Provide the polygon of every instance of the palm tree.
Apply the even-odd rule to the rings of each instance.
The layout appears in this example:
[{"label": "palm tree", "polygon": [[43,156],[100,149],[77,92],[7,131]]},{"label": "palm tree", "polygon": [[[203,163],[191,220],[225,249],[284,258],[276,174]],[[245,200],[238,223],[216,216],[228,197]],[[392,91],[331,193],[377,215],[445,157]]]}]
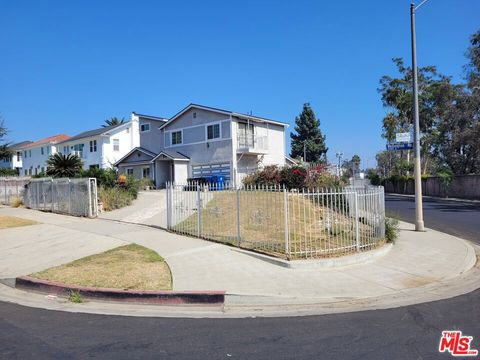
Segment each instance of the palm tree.
[{"label": "palm tree", "polygon": [[111,117],[113,118],[107,119],[105,120],[105,124],[101,126],[104,127],[106,127],[111,126],[123,124],[125,121],[125,119],[123,117],[120,119],[116,117]]},{"label": "palm tree", "polygon": [[55,177],[73,177],[79,173],[82,169],[83,165],[81,160],[78,155],[72,154],[64,155],[60,153],[57,153],[50,156],[47,161],[47,175]]}]

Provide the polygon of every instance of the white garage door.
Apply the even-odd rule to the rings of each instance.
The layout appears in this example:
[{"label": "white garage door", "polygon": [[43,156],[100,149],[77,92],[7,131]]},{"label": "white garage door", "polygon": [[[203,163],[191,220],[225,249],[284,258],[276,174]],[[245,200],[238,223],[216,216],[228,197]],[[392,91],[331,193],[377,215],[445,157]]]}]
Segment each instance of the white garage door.
[{"label": "white garage door", "polygon": [[231,167],[230,163],[215,163],[217,164],[194,165],[192,167],[192,178],[199,178],[209,176],[224,176],[225,179],[228,180],[230,179]]}]

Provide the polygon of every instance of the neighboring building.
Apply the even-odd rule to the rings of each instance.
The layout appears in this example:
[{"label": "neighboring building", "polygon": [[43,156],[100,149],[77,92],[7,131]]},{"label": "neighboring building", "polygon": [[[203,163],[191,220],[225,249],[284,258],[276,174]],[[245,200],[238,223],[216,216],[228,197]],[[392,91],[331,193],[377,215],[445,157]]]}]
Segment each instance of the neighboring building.
[{"label": "neighboring building", "polygon": [[286,146],[285,131],[287,124],[265,118],[194,104],[190,104],[170,119],[159,118],[132,113],[132,121],[138,120],[140,127],[140,145],[129,152],[115,164],[121,173],[131,174],[138,178],[147,177],[154,179],[157,187],[163,187],[167,181],[184,182],[188,179],[215,176],[219,176],[239,184],[243,177],[260,167],[273,164],[283,166],[287,160],[285,150]]},{"label": "neighboring building", "polygon": [[132,121],[120,124],[83,132],[57,144],[57,150],[63,154],[77,154],[82,160],[84,169],[95,168],[110,168],[116,162],[125,155],[130,152],[132,148],[139,146],[139,130],[138,119],[132,119]]},{"label": "neighboring building", "polygon": [[69,135],[59,134],[26,144],[18,149],[18,150],[22,152],[22,168],[19,174],[24,176],[31,175],[35,175],[46,171],[47,164],[46,163],[49,156],[58,152],[58,143],[67,139],[70,137]]},{"label": "neighboring building", "polygon": [[6,159],[0,160],[0,168],[16,169],[19,172],[20,176],[24,174],[20,174],[22,167],[22,157],[23,153],[20,149],[24,146],[31,143],[31,141],[24,141],[19,143],[13,144],[7,147],[12,151],[12,153],[11,157]]}]

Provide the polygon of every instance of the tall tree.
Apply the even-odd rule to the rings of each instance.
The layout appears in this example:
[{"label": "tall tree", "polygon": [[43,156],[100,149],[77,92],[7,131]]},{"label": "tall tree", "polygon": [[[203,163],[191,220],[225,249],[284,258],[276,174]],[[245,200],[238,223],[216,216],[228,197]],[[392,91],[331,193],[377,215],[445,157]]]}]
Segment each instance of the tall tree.
[{"label": "tall tree", "polygon": [[[447,106],[456,88],[449,77],[439,74],[434,66],[418,68],[419,104],[420,130],[423,135],[421,142],[422,150],[422,165],[423,173],[434,172],[436,164],[434,155],[437,135],[436,129],[442,112]],[[383,137],[389,141],[393,141],[397,132],[408,132],[412,124],[413,113],[412,108],[413,101],[412,84],[412,69],[404,65],[403,59],[394,57],[393,61],[396,66],[400,77],[383,76],[380,81],[379,91],[382,97],[382,103],[389,111],[382,121]],[[407,166],[410,162],[410,151],[400,153],[400,158],[406,160]]]},{"label": "tall tree", "polygon": [[103,127],[107,127],[110,126],[119,125],[125,122],[125,120],[123,117],[120,119],[116,117],[111,117],[113,118],[107,119],[105,120],[105,124],[101,126]]},{"label": "tall tree", "polygon": [[470,45],[466,54],[469,62],[466,68],[466,86],[455,86],[455,91],[451,93],[448,99],[447,106],[441,109],[442,121],[439,122],[437,140],[437,148],[435,153],[444,168],[450,169],[454,174],[461,174],[480,173],[480,60],[480,31],[477,31],[470,39]]},{"label": "tall tree", "polygon": [[326,161],[326,154],[328,150],[325,143],[326,137],[322,133],[320,127],[320,120],[316,118],[314,112],[309,103],[304,103],[302,113],[294,119],[296,125],[294,129],[295,133],[291,133],[291,158],[304,158],[304,150],[306,154],[306,162],[313,162]]},{"label": "tall tree", "polygon": [[0,119],[0,160],[6,159],[10,159],[12,155],[12,151],[9,149],[9,145],[4,139],[7,133],[7,130],[2,119]]}]

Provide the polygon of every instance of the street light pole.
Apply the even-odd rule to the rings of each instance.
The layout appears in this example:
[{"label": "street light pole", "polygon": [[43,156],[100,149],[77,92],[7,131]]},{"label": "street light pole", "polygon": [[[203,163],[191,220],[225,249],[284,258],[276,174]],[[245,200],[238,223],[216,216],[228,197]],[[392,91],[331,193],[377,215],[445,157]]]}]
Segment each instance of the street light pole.
[{"label": "street light pole", "polygon": [[411,28],[412,65],[413,79],[413,104],[414,126],[414,169],[416,214],[415,229],[417,231],[424,231],[423,209],[422,198],[421,173],[420,143],[419,118],[418,89],[418,80],[416,56],[416,44],[415,21],[415,11],[428,0],[425,0],[416,7],[412,2],[410,6]]}]

